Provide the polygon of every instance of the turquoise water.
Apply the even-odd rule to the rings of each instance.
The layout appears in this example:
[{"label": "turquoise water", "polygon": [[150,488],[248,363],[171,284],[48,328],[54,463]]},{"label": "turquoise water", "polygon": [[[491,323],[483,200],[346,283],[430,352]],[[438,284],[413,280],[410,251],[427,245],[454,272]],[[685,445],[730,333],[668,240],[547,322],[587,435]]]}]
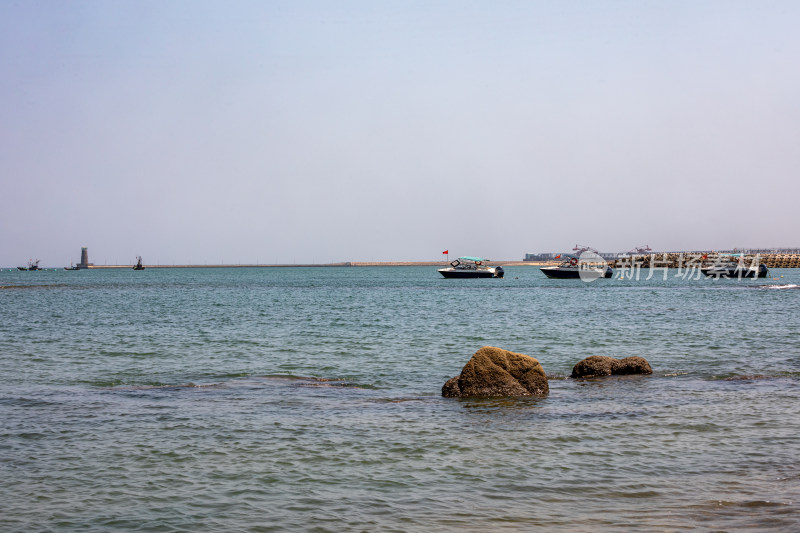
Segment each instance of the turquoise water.
[{"label": "turquoise water", "polygon": [[[593,282],[547,280],[535,267],[509,267],[503,280],[444,280],[430,267],[235,269],[151,269],[144,271],[0,272],[0,531],[432,531],[519,531],[539,528],[549,531],[791,530],[800,528],[800,313],[800,270],[772,270],[777,280],[600,280]],[[551,394],[545,399],[442,399],[441,387],[484,344],[536,356],[549,374]],[[573,365],[588,355],[644,356],[654,368],[654,375],[577,381],[567,378]]]}]

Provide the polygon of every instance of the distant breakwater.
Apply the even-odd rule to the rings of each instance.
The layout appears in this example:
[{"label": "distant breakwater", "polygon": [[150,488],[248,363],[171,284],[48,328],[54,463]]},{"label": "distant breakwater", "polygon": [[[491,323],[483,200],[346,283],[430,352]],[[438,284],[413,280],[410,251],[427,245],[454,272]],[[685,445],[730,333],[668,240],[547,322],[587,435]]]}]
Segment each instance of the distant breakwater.
[{"label": "distant breakwater", "polygon": [[[689,268],[721,262],[732,259],[730,254],[722,254],[713,252],[703,253],[677,253],[634,255],[627,257],[622,257],[609,261],[609,265],[615,268],[629,268],[633,267],[646,268]],[[800,254],[746,254],[742,260],[748,266],[753,263],[764,264],[769,268],[800,268]]]}]

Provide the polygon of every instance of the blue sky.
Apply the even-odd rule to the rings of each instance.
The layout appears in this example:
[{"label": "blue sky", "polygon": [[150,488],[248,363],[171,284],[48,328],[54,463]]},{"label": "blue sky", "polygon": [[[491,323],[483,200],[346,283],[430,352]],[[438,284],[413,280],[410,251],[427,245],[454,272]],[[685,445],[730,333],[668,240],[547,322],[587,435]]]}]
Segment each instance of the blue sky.
[{"label": "blue sky", "polygon": [[796,209],[800,180],[800,3],[727,1],[399,2],[104,2],[0,2],[0,266],[14,266],[36,256],[48,267],[76,263],[83,245],[97,263],[129,263],[142,254],[146,263],[299,262],[438,260],[446,248],[453,254],[519,260],[526,252],[567,250],[579,242],[606,251],[623,251],[645,243],[658,250],[748,247],[800,246]]}]

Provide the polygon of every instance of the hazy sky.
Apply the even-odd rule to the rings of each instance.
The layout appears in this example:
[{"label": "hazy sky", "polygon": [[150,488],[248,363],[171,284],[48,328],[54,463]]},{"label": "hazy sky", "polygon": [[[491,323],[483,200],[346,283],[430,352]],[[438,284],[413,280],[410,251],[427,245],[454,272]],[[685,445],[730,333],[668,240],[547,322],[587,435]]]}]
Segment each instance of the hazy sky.
[{"label": "hazy sky", "polygon": [[623,251],[645,243],[658,250],[746,247],[800,246],[800,1],[355,1],[1,1],[0,8],[0,266],[15,266],[37,256],[45,267],[76,263],[84,245],[95,263],[131,263],[138,254],[148,263],[297,262],[440,260],[442,253],[520,260],[525,252],[567,250],[579,242],[606,251]]}]

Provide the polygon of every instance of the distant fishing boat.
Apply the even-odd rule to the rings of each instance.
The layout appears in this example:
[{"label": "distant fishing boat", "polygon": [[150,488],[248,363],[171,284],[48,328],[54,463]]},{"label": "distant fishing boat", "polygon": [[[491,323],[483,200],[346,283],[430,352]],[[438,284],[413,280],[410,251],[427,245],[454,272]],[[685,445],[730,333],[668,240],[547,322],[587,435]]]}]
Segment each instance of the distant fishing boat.
[{"label": "distant fishing boat", "polygon": [[137,261],[136,265],[133,266],[133,270],[144,270],[145,268],[142,263],[142,258],[141,256],[137,256]]},{"label": "distant fishing boat", "polygon": [[71,271],[79,270],[82,269],[78,266],[74,266],[72,262],[70,266],[71,267],[64,267],[64,270]]},{"label": "distant fishing boat", "polygon": [[39,259],[34,260],[36,261],[29,261],[27,267],[23,267],[21,266],[17,267],[18,270],[23,271],[32,271],[43,270],[38,266],[39,264]]},{"label": "distant fishing boat", "polygon": [[447,268],[438,269],[438,271],[444,278],[503,278],[504,274],[504,270],[501,266],[493,267],[483,264],[490,260],[477,257],[472,257],[467,256],[460,257],[450,263],[451,267]]}]

